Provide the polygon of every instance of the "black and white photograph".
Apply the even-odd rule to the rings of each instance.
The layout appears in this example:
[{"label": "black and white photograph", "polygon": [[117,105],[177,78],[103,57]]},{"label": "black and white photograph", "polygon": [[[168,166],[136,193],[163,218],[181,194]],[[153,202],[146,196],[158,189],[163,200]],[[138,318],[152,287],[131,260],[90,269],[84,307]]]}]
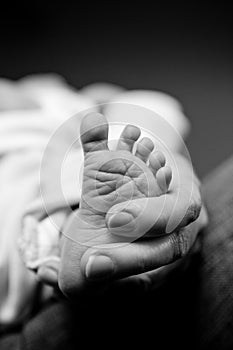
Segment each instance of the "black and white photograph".
[{"label": "black and white photograph", "polygon": [[147,349],[224,350],[233,349],[233,18],[230,2],[197,1],[111,2],[63,1],[52,2],[42,0],[1,3],[0,22],[0,350],[78,350],[88,347],[95,349]]}]

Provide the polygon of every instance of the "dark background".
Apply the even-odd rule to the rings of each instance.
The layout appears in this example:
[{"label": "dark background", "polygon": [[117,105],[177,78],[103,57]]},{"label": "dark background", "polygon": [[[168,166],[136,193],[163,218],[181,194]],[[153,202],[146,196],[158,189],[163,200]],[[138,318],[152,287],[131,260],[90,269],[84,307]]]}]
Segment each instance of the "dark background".
[{"label": "dark background", "polygon": [[132,2],[131,6],[112,1],[107,3],[77,2],[73,4],[69,1],[57,3],[41,1],[39,2],[20,2],[16,5],[9,1],[6,6],[1,5],[0,18],[0,76],[17,79],[29,73],[54,72],[62,74],[70,83],[79,88],[86,84],[97,81],[106,81],[120,84],[128,88],[157,89],[171,94],[180,100],[192,123],[192,132],[188,145],[193,161],[201,177],[233,152],[233,78],[232,10],[230,2],[213,3],[201,2],[153,2],[153,6],[142,0],[139,5]]}]

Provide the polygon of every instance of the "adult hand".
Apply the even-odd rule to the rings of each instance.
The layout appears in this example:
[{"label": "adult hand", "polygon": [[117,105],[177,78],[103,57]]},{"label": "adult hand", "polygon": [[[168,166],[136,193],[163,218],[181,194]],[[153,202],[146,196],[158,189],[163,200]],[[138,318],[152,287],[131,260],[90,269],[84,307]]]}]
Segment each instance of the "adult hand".
[{"label": "adult hand", "polygon": [[[143,213],[132,232],[137,236],[141,238],[129,243],[107,244],[88,249],[81,258],[81,268],[86,280],[92,282],[88,291],[94,294],[111,286],[123,288],[130,285],[134,288],[152,289],[161,284],[166,279],[168,274],[179,266],[192,247],[200,230],[207,224],[207,217],[205,209],[202,205],[199,182],[197,178],[193,173],[192,168],[187,160],[180,155],[176,155],[176,164],[181,181],[174,176],[168,193],[159,197],[146,198],[146,206],[143,199],[136,199],[131,202],[131,207],[127,206],[127,212],[131,208],[133,215],[137,217],[139,208],[143,208]],[[57,286],[57,272],[59,269],[59,265],[48,269],[45,265],[45,268],[38,272],[40,279],[49,284]],[[146,226],[150,228],[149,232],[140,235],[140,230]],[[116,212],[122,209],[121,205],[116,205]],[[173,174],[178,174],[174,170]]]},{"label": "adult hand", "polygon": [[[168,272],[177,265],[173,263],[186,256],[192,247],[200,230],[207,224],[207,215],[205,209],[202,205],[199,182],[193,173],[189,162],[181,156],[177,154],[176,159],[176,165],[179,169],[179,173],[182,179],[181,182],[174,178],[171,185],[170,191],[165,195],[158,197],[147,199],[146,209],[141,217],[140,223],[143,227],[143,220],[152,227],[149,233],[140,239],[128,244],[123,243],[117,246],[109,244],[107,245],[88,249],[84,254],[81,261],[81,266],[84,274],[88,280],[99,283],[102,282],[105,286],[112,282],[121,286],[132,284],[136,287],[151,288],[165,277]],[[132,211],[137,209],[143,205],[143,199],[133,200]]]}]

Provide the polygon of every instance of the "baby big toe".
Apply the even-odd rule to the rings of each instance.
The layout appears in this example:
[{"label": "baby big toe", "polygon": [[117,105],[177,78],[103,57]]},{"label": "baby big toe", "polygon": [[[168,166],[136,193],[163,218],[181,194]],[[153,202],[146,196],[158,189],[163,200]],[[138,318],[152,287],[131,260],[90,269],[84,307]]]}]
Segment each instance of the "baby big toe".
[{"label": "baby big toe", "polygon": [[86,115],[81,122],[80,131],[81,138],[84,154],[95,151],[104,150],[108,150],[108,124],[106,119],[102,114],[94,112],[93,112]]}]

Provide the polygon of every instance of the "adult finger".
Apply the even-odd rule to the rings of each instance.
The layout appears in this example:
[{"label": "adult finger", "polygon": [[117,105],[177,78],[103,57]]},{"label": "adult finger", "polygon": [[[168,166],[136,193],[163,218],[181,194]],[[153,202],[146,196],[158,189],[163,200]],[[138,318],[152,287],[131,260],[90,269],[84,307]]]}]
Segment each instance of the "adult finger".
[{"label": "adult finger", "polygon": [[[138,239],[146,234],[146,236],[157,236],[165,233],[168,234],[183,227],[196,220],[200,213],[202,204],[199,189],[194,187],[192,193],[185,188],[181,188],[178,192],[172,191],[159,197],[144,198],[140,198],[132,200],[128,203],[120,203],[111,208],[110,212],[106,216],[106,223],[109,230],[113,235],[128,237],[132,237],[132,240]],[[120,220],[124,214],[124,221]]]},{"label": "adult finger", "polygon": [[204,226],[207,220],[205,210],[203,209],[199,219],[185,227],[177,231],[165,236],[144,239],[139,240],[129,244],[111,244],[103,246],[88,249],[84,254],[81,260],[81,269],[86,278],[93,281],[101,279],[114,280],[147,272],[168,264],[172,263],[186,255],[192,246],[200,229]]}]

